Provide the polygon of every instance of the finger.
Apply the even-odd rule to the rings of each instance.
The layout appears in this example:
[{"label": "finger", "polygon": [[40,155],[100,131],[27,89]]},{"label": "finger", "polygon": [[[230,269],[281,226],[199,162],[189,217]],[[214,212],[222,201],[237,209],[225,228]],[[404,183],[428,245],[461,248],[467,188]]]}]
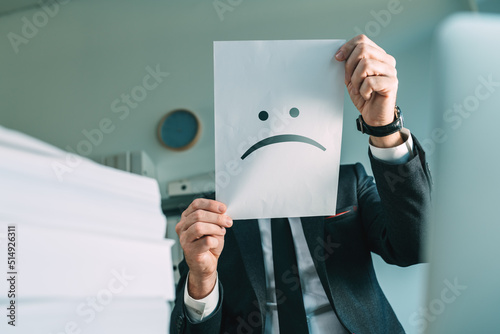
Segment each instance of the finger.
[{"label": "finger", "polygon": [[191,225],[185,232],[186,236],[185,237],[187,242],[192,242],[201,238],[208,235],[215,236],[224,236],[226,232],[225,228],[220,226],[208,223],[202,223],[198,222]]},{"label": "finger", "polygon": [[396,77],[397,73],[396,68],[386,63],[373,59],[368,59],[364,58],[366,59],[361,59],[354,71],[350,80],[354,94],[358,94],[360,87],[362,83],[367,77],[374,76],[381,76]]},{"label": "finger", "polygon": [[345,65],[345,81],[347,85],[354,71],[358,65],[361,60],[366,59],[374,59],[388,64],[395,68],[396,63],[395,58],[389,55],[379,48],[376,48],[368,44],[363,43],[356,45],[356,47],[347,59]]},{"label": "finger", "polygon": [[370,76],[365,79],[361,85],[359,92],[363,99],[367,101],[371,98],[373,93],[377,93],[384,96],[389,96],[393,92],[397,91],[398,80],[394,77],[380,76]]},{"label": "finger", "polygon": [[185,216],[185,221],[182,227],[182,230],[185,231],[193,224],[199,222],[206,223],[210,223],[216,225],[220,227],[228,227],[232,226],[232,220],[229,216],[221,214],[214,213],[209,211],[201,210],[196,210],[186,217]]},{"label": "finger", "polygon": [[223,213],[226,211],[226,207],[223,203],[213,200],[200,198],[196,198],[183,213],[182,215],[185,217],[189,215],[193,212],[197,210],[201,210],[210,211],[216,213]]},{"label": "finger", "polygon": [[365,35],[358,35],[345,43],[337,52],[335,56],[335,58],[339,61],[343,61],[349,58],[349,57],[358,44],[362,44],[360,43],[371,45],[372,47],[380,49],[380,50],[385,52],[385,51],[372,41]]},{"label": "finger", "polygon": [[182,219],[176,224],[175,229],[176,232],[179,236],[180,234],[183,229],[182,229],[184,222],[184,220]]},{"label": "finger", "polygon": [[212,236],[206,236],[192,243],[192,247],[191,250],[196,253],[199,254],[206,252],[213,249],[216,249],[223,240],[221,241],[217,238]]}]

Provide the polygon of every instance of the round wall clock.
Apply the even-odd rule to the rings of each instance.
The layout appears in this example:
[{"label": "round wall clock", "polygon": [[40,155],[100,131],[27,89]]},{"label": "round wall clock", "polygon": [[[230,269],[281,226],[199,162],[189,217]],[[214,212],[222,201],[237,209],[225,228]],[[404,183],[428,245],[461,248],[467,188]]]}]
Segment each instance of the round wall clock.
[{"label": "round wall clock", "polygon": [[169,112],[162,118],[158,126],[158,137],[163,146],[174,151],[182,151],[191,148],[197,141],[201,132],[201,124],[197,116],[191,111],[184,109],[177,109]]}]

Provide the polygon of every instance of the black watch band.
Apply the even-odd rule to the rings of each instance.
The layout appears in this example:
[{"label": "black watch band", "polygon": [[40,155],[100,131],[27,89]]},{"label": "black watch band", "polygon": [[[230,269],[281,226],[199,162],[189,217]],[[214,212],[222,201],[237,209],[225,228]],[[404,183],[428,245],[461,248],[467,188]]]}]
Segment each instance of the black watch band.
[{"label": "black watch band", "polygon": [[394,133],[400,130],[403,126],[403,116],[399,107],[395,105],[395,118],[393,122],[384,126],[375,127],[367,125],[364,121],[362,116],[360,115],[356,121],[357,128],[359,132],[365,133],[372,136],[379,137],[383,137]]}]

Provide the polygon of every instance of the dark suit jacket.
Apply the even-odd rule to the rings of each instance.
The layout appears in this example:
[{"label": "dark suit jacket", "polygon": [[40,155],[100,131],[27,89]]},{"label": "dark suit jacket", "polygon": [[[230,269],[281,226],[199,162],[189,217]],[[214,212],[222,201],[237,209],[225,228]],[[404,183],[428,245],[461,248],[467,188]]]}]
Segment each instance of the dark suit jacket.
[{"label": "dark suit jacket", "polygon": [[[405,333],[382,291],[375,275],[370,252],[378,253],[387,263],[406,266],[420,262],[420,250],[426,218],[430,203],[430,175],[423,150],[414,137],[414,157],[404,165],[390,165],[375,159],[369,154],[376,185],[360,164],[341,166],[338,189],[337,212],[349,212],[332,217],[306,217],[301,219],[307,243],[320,279],[329,300],[340,321],[349,332],[358,334],[373,333],[386,334]],[[233,228],[227,229],[224,248],[218,263],[218,273],[220,285],[220,301],[213,314],[200,323],[194,324],[188,318],[183,300],[184,289],[188,268],[184,260],[179,266],[181,278],[178,284],[176,302],[171,317],[170,332],[175,333],[262,333],[266,300],[266,283],[260,233],[257,220],[234,221]]]}]

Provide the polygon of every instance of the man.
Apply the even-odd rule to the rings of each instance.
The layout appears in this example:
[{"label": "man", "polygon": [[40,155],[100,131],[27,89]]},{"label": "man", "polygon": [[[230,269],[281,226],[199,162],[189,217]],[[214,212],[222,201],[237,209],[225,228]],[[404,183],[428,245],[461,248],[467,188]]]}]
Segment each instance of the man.
[{"label": "man", "polygon": [[[371,260],[370,251],[382,256],[386,262],[402,266],[418,263],[423,229],[430,201],[430,177],[422,148],[407,129],[388,131],[398,123],[399,115],[395,110],[398,84],[395,59],[365,36],[361,34],[344,44],[335,55],[336,61],[345,61],[345,83],[352,101],[361,114],[364,132],[371,133],[369,155],[376,182],[367,176],[361,164],[341,166],[338,186],[337,215],[330,217],[309,217],[272,220],[264,219],[232,222],[231,218],[225,215],[226,207],[223,203],[205,199],[197,199],[184,211],[176,229],[186,258],[179,266],[181,277],[178,285],[176,302],[171,319],[171,333],[385,333],[404,333],[403,329],[378,284]],[[293,240],[291,251],[283,252],[280,246],[288,233]],[[282,271],[281,261],[291,261],[286,268]],[[279,224],[285,227],[276,233]]]}]

